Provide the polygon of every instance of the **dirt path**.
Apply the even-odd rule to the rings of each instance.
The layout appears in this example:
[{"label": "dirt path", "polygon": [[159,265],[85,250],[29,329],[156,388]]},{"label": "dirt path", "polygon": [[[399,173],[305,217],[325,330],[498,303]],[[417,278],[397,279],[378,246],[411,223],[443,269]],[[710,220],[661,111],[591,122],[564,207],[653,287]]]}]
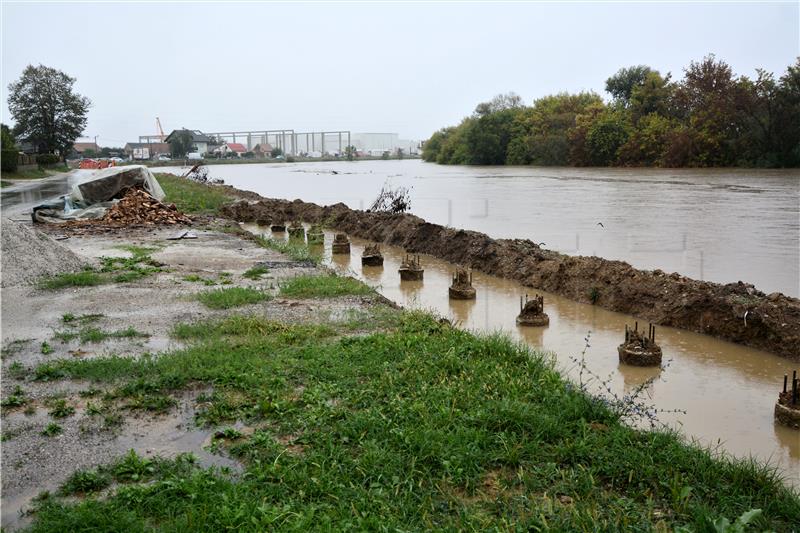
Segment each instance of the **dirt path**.
[{"label": "dirt path", "polygon": [[352,210],[342,203],[324,207],[296,200],[261,199],[249,202],[243,201],[224,207],[221,214],[238,221],[266,223],[299,219],[309,222],[318,222],[361,238],[403,247],[411,253],[424,253],[489,274],[515,280],[525,285],[562,295],[576,301],[595,304],[610,310],[630,314],[660,324],[706,334],[748,346],[766,350],[791,359],[800,360],[800,300],[777,293],[767,295],[742,281],[725,285],[690,279],[675,273],[639,270],[624,262],[607,260],[597,257],[574,257],[543,249],[529,240],[493,239],[482,233],[455,229],[427,222],[413,215],[393,215]]},{"label": "dirt path", "polygon": [[[268,301],[223,311],[206,309],[194,296],[200,291],[233,286],[258,288],[275,294],[280,281],[299,274],[320,273],[316,267],[300,267],[282,254],[261,247],[234,233],[215,230],[192,229],[198,239],[173,241],[165,239],[176,232],[173,227],[162,229],[120,230],[98,235],[74,235],[60,242],[89,262],[98,264],[100,257],[130,257],[131,253],[120,246],[154,247],[151,257],[162,265],[164,270],[136,281],[47,291],[25,286],[4,287],[2,291],[2,398],[7,400],[18,390],[24,391],[25,407],[4,407],[2,414],[2,472],[3,526],[18,527],[26,522],[20,513],[36,495],[45,490],[54,491],[73,471],[97,466],[134,449],[140,456],[173,456],[182,452],[193,452],[204,466],[225,466],[236,471],[240,466],[233,460],[205,451],[214,429],[197,428],[194,419],[199,396],[212,393],[208,387],[178,393],[177,406],[163,414],[125,409],[100,415],[91,409],[102,403],[102,393],[92,383],[66,380],[34,379],[33,370],[40,364],[61,359],[86,359],[115,354],[135,357],[182,348],[182,344],[169,334],[176,324],[246,312],[284,322],[318,322],[351,309],[355,310],[373,305],[370,299],[351,297],[324,300],[275,298]],[[60,333],[78,331],[81,326],[65,324],[64,315],[93,318],[85,324],[102,331],[118,331],[130,328],[148,337],[112,338],[97,342],[58,339]],[[270,271],[257,281],[242,276],[247,270],[262,261],[270,262]],[[63,399],[76,410],[73,415],[57,419],[50,413],[57,400]],[[60,434],[48,437],[41,433],[53,422],[60,427]]]}]

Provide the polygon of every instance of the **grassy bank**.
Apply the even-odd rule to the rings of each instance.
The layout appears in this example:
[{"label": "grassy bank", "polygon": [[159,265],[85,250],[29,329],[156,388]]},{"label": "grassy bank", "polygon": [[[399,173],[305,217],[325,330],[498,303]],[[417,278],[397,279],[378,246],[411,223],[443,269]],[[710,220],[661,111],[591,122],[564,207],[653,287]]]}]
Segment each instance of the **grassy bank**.
[{"label": "grassy bank", "polygon": [[[256,315],[235,314],[219,319],[175,325],[172,335],[188,343],[184,349],[137,359],[117,356],[58,360],[33,369],[38,379],[83,379],[108,391],[105,397],[168,410],[181,390],[204,384],[214,391],[199,399],[198,423],[218,427],[212,447],[243,461],[245,472],[235,476],[224,471],[201,468],[190,460],[161,461],[130,455],[101,468],[77,473],[61,488],[61,495],[79,495],[78,501],[53,496],[42,498],[31,531],[103,531],[426,530],[668,530],[684,526],[693,531],[714,531],[713,521],[760,509],[752,527],[786,532],[800,523],[800,500],[762,465],[716,458],[666,432],[639,432],[620,423],[618,415],[563,380],[546,357],[500,336],[475,336],[425,314],[377,306],[367,314],[299,324],[275,322]],[[367,292],[326,276],[316,280],[307,277],[282,289],[306,297],[324,297]],[[94,496],[113,482],[112,491]]]},{"label": "grassy bank", "polygon": [[155,173],[156,178],[166,194],[165,203],[175,203],[179,210],[191,214],[215,214],[221,205],[231,201],[235,198],[220,187],[213,187],[186,179],[167,173]]}]

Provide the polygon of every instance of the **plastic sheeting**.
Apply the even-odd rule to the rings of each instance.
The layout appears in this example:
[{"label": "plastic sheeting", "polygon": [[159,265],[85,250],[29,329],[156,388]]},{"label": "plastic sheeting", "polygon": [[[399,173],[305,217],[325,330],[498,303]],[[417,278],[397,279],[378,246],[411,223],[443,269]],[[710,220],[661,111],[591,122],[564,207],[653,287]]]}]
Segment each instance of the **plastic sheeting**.
[{"label": "plastic sheeting", "polygon": [[113,167],[89,173],[81,172],[76,175],[77,179],[70,193],[61,197],[56,201],[42,204],[33,208],[32,216],[33,222],[61,223],[70,220],[102,218],[110,207],[123,196],[125,191],[130,188],[138,188],[142,189],[159,201],[164,199],[165,193],[149,168],[140,165]]}]

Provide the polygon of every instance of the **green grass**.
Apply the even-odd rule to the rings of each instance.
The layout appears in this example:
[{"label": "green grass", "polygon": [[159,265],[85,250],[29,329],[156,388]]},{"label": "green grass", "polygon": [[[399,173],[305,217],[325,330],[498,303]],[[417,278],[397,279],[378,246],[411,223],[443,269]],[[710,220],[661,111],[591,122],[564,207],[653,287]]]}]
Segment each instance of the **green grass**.
[{"label": "green grass", "polygon": [[63,342],[68,342],[77,338],[82,344],[89,343],[98,343],[103,342],[109,339],[138,338],[146,338],[151,335],[141,332],[130,326],[122,330],[108,331],[96,327],[88,326],[79,330],[59,331],[54,334],[54,338]]},{"label": "green grass", "polygon": [[350,295],[369,295],[374,294],[374,290],[362,282],[350,277],[339,276],[335,274],[326,274],[322,275],[303,275],[292,278],[281,284],[280,295],[295,298],[329,298]]},{"label": "green grass", "polygon": [[270,238],[262,236],[256,236],[254,239],[256,243],[265,248],[271,249],[287,255],[292,261],[304,261],[314,264],[318,264],[322,259],[320,254],[312,252],[304,242],[294,241],[287,241]]},{"label": "green grass", "polygon": [[157,272],[163,271],[162,265],[151,258],[148,254],[157,249],[127,245],[118,247],[131,252],[132,257],[102,257],[100,270],[89,269],[76,273],[66,273],[40,280],[37,286],[41,289],[48,290],[55,290],[72,287],[95,286],[113,281],[119,283],[136,281]]},{"label": "green grass", "polygon": [[166,173],[158,173],[156,176],[166,195],[165,203],[175,203],[178,209],[184,213],[197,214],[216,214],[221,206],[232,201],[234,197],[221,188],[193,182],[189,180]]},{"label": "green grass", "polygon": [[249,269],[243,273],[243,277],[253,280],[259,280],[265,274],[269,273],[269,269],[264,266],[257,265]]},{"label": "green grass", "polygon": [[66,313],[61,317],[61,321],[66,324],[72,325],[77,324],[85,324],[95,322],[99,320],[105,316],[105,315],[97,313],[78,315],[71,313]]},{"label": "green grass", "polygon": [[62,433],[64,428],[55,423],[49,423],[41,433],[44,436],[53,437]]},{"label": "green grass", "polygon": [[49,413],[51,417],[58,418],[65,418],[71,416],[75,413],[75,408],[67,403],[65,399],[61,398],[62,399],[57,399],[50,402],[50,409]]},{"label": "green grass", "polygon": [[77,287],[94,286],[99,285],[105,281],[103,277],[98,273],[93,271],[87,270],[75,273],[65,273],[42,279],[38,284],[39,289],[54,290],[72,287]]},{"label": "green grass", "polygon": [[270,295],[262,291],[250,288],[238,287],[232,287],[206,291],[197,294],[197,299],[207,307],[211,309],[227,309],[257,303],[269,299]]},{"label": "green grass", "polygon": [[453,328],[424,313],[398,311],[391,330],[343,337],[335,324],[278,324],[253,315],[178,326],[173,333],[189,343],[185,348],[151,357],[105,357],[83,360],[65,359],[47,364],[47,375],[108,384],[117,398],[168,397],[187,387],[212,386],[214,391],[198,399],[197,422],[227,429],[238,419],[256,430],[251,434],[217,444],[245,464],[245,473],[233,477],[214,469],[160,467],[133,454],[103,470],[123,485],[104,498],[70,501],[54,497],[41,502],[30,531],[263,531],[267,530],[494,531],[665,531],[687,526],[696,531],[713,531],[712,521],[725,517],[732,521],[750,509],[763,509],[752,525],[753,530],[789,531],[800,522],[800,498],[782,485],[773,471],[752,461],[734,461],[685,443],[670,431],[639,431],[621,424],[619,415],[563,380],[553,368],[551,359],[498,335],[479,336]]}]

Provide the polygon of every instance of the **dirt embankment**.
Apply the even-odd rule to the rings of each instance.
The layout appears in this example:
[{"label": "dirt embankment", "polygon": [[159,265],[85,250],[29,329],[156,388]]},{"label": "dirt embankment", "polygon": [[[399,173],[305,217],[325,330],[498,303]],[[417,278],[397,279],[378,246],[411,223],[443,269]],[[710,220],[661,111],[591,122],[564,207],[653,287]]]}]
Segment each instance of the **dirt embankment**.
[{"label": "dirt embankment", "polygon": [[706,334],[748,346],[766,350],[791,359],[800,360],[800,300],[777,293],[766,295],[749,284],[741,282],[724,285],[690,279],[675,273],[639,270],[624,262],[592,257],[570,256],[543,249],[528,240],[493,239],[482,233],[449,228],[427,222],[413,215],[394,215],[353,210],[341,203],[324,207],[296,200],[263,199],[255,202],[241,201],[224,207],[221,214],[238,221],[266,223],[299,219],[309,222],[319,222],[358,237],[402,247],[411,253],[424,253],[489,274],[515,280],[525,285],[558,294],[577,301],[595,304],[610,310],[626,313],[660,324]]}]

